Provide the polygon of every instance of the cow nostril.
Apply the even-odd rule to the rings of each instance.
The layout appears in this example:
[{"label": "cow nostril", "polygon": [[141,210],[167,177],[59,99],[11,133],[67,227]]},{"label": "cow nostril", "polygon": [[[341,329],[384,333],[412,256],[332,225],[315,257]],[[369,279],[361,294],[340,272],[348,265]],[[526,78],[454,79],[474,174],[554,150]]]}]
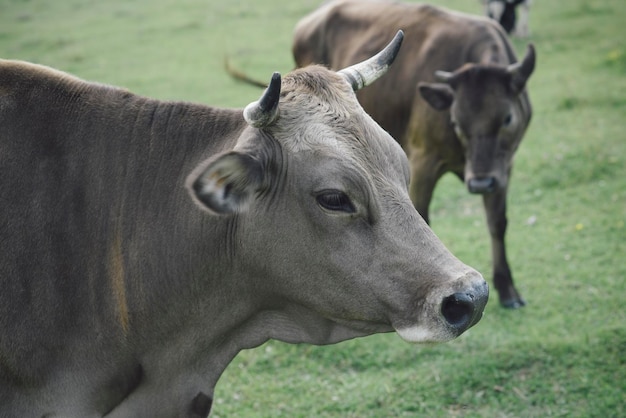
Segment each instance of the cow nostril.
[{"label": "cow nostril", "polygon": [[465,293],[456,293],[443,299],[441,310],[442,314],[448,323],[453,327],[462,332],[470,326],[475,310],[475,306],[472,295]]},{"label": "cow nostril", "polygon": [[483,194],[487,193],[491,193],[495,191],[497,183],[495,177],[481,177],[477,178],[473,178],[469,179],[468,184],[468,188],[471,193]]}]

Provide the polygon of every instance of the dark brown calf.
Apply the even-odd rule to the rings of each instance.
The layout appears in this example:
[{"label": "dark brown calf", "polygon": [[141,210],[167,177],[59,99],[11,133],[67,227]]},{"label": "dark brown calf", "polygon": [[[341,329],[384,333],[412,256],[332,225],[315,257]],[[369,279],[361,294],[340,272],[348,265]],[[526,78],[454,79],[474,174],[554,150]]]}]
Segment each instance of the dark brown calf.
[{"label": "dark brown calf", "polygon": [[535,52],[531,45],[522,62],[517,62],[513,49],[501,27],[495,22],[486,18],[458,13],[432,6],[381,1],[365,2],[342,0],[328,3],[301,20],[295,30],[293,53],[298,67],[320,62],[336,70],[358,61],[380,47],[399,28],[405,31],[404,46],[388,76],[356,94],[366,111],[401,144],[411,161],[410,196],[421,215],[429,222],[428,210],[436,183],[447,172],[452,172],[464,181],[470,193],[482,193],[492,242],[494,283],[502,305],[509,308],[522,307],[525,303],[514,285],[505,249],[506,213],[506,198],[513,157],[531,119],[531,107],[526,90],[526,82],[534,70]]}]

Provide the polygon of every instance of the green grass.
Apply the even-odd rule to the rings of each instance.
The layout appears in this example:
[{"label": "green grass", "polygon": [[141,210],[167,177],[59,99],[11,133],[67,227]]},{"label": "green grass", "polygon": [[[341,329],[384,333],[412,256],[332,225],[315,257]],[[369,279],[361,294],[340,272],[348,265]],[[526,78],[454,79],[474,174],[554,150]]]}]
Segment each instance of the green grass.
[{"label": "green grass", "polygon": [[[509,201],[508,249],[513,274],[529,305],[520,311],[503,311],[494,296],[481,323],[457,340],[443,345],[423,347],[406,344],[394,335],[379,335],[323,347],[272,342],[240,354],[225,372],[216,389],[213,417],[396,417],[626,417],[626,283],[626,43],[623,20],[626,15],[624,0],[570,0],[566,1],[535,1],[531,13],[531,40],[537,46],[537,68],[529,83],[535,117],[517,156]],[[259,91],[230,79],[222,69],[225,55],[256,78],[268,78],[275,69],[284,73],[293,67],[290,51],[292,29],[299,18],[319,5],[317,0],[266,0],[257,2],[198,0],[126,0],[92,1],[0,0],[0,56],[47,64],[91,80],[124,86],[135,92],[164,99],[180,99],[227,107],[242,107],[259,96]],[[490,276],[490,248],[480,199],[469,195],[455,178],[447,175],[438,186],[432,210],[432,224],[436,233],[459,258]],[[437,3],[480,14],[479,1],[443,0]],[[517,51],[522,55],[526,41],[514,40]]]}]

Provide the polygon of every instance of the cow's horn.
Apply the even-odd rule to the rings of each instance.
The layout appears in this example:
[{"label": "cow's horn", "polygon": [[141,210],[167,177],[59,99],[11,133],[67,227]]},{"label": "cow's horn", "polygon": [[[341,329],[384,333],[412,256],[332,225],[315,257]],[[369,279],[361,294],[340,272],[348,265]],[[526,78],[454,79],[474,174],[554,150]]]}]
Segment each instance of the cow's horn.
[{"label": "cow's horn", "polygon": [[527,48],[526,54],[522,61],[511,64],[507,67],[507,71],[512,75],[512,84],[514,89],[521,91],[524,87],[528,79],[534,70],[535,64],[535,50],[533,44],[529,44]]},{"label": "cow's horn", "polygon": [[244,108],[243,115],[247,123],[254,127],[259,128],[271,125],[276,119],[278,115],[278,108],[281,86],[281,73],[275,72],[272,77],[269,85],[259,100],[251,103]]},{"label": "cow's horn", "polygon": [[338,72],[344,76],[351,85],[355,92],[365,86],[369,85],[385,73],[396,57],[403,40],[404,34],[402,30],[399,30],[393,39],[384,49],[374,56],[366,60],[343,69]]},{"label": "cow's horn", "polygon": [[454,73],[440,70],[438,70],[434,73],[436,81],[444,83],[449,83],[453,80],[455,76]]}]

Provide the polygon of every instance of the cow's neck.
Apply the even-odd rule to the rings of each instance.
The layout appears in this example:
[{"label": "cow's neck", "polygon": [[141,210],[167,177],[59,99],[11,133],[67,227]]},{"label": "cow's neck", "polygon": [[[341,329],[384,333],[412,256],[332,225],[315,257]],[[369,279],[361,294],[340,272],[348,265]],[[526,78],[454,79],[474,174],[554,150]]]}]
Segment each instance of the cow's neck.
[{"label": "cow's neck", "polygon": [[[124,99],[121,91],[105,90],[109,98],[101,102],[116,105],[94,111],[99,119],[108,121],[106,130],[91,135],[90,140],[97,142],[99,161],[89,166],[105,205],[98,209],[107,212],[102,241],[107,245],[101,256],[105,261],[105,279],[112,306],[110,312],[119,330],[120,344],[128,347],[127,355],[140,364],[144,374],[163,373],[162,381],[181,381],[181,385],[187,384],[190,370],[197,378],[196,385],[209,393],[226,365],[240,349],[258,345],[268,339],[264,334],[244,337],[246,324],[253,322],[254,304],[243,291],[233,271],[236,219],[214,216],[202,211],[192,199],[185,187],[186,178],[196,166],[212,155],[232,148],[245,126],[240,110],[225,110],[196,105],[158,102],[134,96]],[[203,359],[198,363],[189,363],[194,358]]]}]

